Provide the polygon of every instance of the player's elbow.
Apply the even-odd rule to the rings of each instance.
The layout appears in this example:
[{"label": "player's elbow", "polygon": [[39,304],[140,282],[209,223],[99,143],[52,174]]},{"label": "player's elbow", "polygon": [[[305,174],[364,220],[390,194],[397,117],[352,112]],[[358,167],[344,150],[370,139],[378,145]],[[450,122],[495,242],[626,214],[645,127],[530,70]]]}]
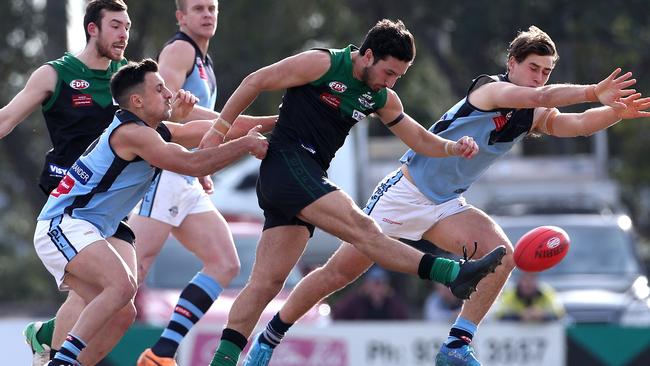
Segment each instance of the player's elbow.
[{"label": "player's elbow", "polygon": [[199,160],[194,157],[187,163],[187,171],[180,174],[183,174],[195,177],[200,177],[212,174],[218,169],[212,169],[204,163],[206,162]]},{"label": "player's elbow", "polygon": [[4,120],[0,118],[0,139],[4,138],[5,137],[10,133],[11,133],[15,126],[16,125]]}]

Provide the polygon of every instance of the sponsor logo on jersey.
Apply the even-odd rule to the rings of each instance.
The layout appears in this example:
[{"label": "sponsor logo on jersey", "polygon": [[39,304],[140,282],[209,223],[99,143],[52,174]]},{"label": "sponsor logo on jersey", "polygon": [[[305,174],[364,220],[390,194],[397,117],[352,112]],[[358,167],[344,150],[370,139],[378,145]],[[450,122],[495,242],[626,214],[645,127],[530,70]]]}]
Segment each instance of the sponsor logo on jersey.
[{"label": "sponsor logo on jersey", "polygon": [[388,223],[388,224],[399,225],[403,225],[403,223],[392,220],[384,217],[383,219],[382,217],[382,221]]},{"label": "sponsor logo on jersey", "polygon": [[73,166],[69,169],[68,174],[84,185],[88,183],[93,174],[91,170],[86,167],[81,161],[78,161],[73,164]]},{"label": "sponsor logo on jersey", "polygon": [[496,131],[501,131],[507,122],[506,116],[500,115],[492,118],[495,125]]},{"label": "sponsor logo on jersey", "polygon": [[359,122],[366,118],[366,114],[362,113],[355,109],[352,114],[352,118],[358,122]]},{"label": "sponsor logo on jersey", "polygon": [[341,102],[340,98],[331,94],[327,93],[323,93],[320,95],[320,99],[325,103],[336,109],[338,109]]},{"label": "sponsor logo on jersey", "polygon": [[333,81],[328,84],[328,85],[330,89],[338,93],[342,93],[346,91],[347,90],[347,86],[343,83],[338,81]]},{"label": "sponsor logo on jersey", "polygon": [[201,79],[206,80],[208,79],[208,76],[203,63],[200,57],[197,57],[196,60],[196,65]]},{"label": "sponsor logo on jersey", "polygon": [[304,143],[301,143],[301,147],[312,154],[316,154],[316,150],[313,147],[305,145]]},{"label": "sponsor logo on jersey", "polygon": [[496,131],[501,131],[510,119],[512,117],[513,111],[509,111],[504,117],[504,115],[500,115],[492,118],[496,128]]},{"label": "sponsor logo on jersey", "polygon": [[358,98],[358,102],[366,109],[372,109],[375,104],[373,100],[373,98],[369,93],[365,93]]},{"label": "sponsor logo on jersey", "polygon": [[81,79],[75,79],[70,82],[70,87],[76,90],[83,90],[88,88],[89,86],[90,88],[90,84],[88,81]]},{"label": "sponsor logo on jersey", "polygon": [[48,165],[48,169],[51,176],[62,177],[67,173],[67,169],[56,165],[51,163],[49,164]]},{"label": "sponsor logo on jersey", "polygon": [[179,211],[177,206],[174,206],[167,210],[172,217],[176,217],[177,216]]},{"label": "sponsor logo on jersey", "polygon": [[58,186],[51,193],[51,195],[58,198],[59,196],[64,194],[68,194],[74,186],[75,182],[70,175],[67,175],[63,177]]},{"label": "sponsor logo on jersey", "polygon": [[77,94],[72,96],[72,106],[76,108],[81,107],[92,106],[93,102],[92,100],[92,96],[89,94]]}]

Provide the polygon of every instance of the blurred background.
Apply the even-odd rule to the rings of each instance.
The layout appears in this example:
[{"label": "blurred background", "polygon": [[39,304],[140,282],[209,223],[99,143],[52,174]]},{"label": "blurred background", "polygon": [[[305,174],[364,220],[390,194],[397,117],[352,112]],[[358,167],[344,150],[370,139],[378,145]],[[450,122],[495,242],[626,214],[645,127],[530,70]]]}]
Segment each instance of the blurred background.
[{"label": "blurred background", "polygon": [[[511,0],[472,1],[282,0],[224,0],[219,3],[218,28],[210,46],[218,81],[218,110],[246,75],[262,66],[313,47],[344,47],[351,43],[359,45],[368,29],[381,18],[402,19],[416,38],[417,58],[407,74],[395,87],[408,113],[428,128],[454,103],[463,97],[471,80],[477,75],[503,73],[508,42],[533,23],[549,34],[556,43],[560,57],[549,83],[597,83],[617,67],[635,73],[637,90],[650,94],[650,77],[644,71],[650,69],[650,2],[643,0],[611,1]],[[495,166],[466,194],[471,203],[495,215],[514,243],[528,228],[549,224],[572,227],[568,231],[579,254],[560,269],[541,277],[556,288],[570,319],[560,326],[568,341],[561,346],[572,349],[572,334],[611,332],[609,328],[580,328],[584,326],[637,326],[631,332],[647,330],[648,296],[646,265],[650,258],[650,146],[650,120],[630,120],[590,137],[570,139],[531,137]],[[36,256],[31,243],[36,217],[44,201],[36,183],[45,152],[52,147],[40,112],[34,114],[0,143],[0,328],[20,332],[23,318],[48,319],[64,298]],[[85,44],[82,21],[85,0],[10,0],[0,2],[0,105],[5,106],[24,85],[31,72],[46,61],[60,57],[65,51],[78,52]],[[405,149],[382,124],[370,119],[359,124],[334,163],[332,177],[362,205],[377,181],[395,167]],[[160,47],[176,30],[173,1],[127,1],[132,27],[126,57],[133,60],[156,56]],[[216,176],[215,204],[234,221],[260,219],[254,195],[257,162],[242,161]],[[414,327],[421,326],[428,297],[437,289],[395,274],[375,275],[390,284],[399,296]],[[628,358],[615,360],[588,350],[603,347],[598,339],[583,347],[594,358],[583,364],[650,365],[649,340],[634,333],[634,339],[643,341]],[[338,244],[335,239],[318,232],[298,269],[304,273],[326,260]],[[251,114],[276,114],[282,93],[265,93],[246,111]],[[511,359],[499,357],[501,350],[533,346],[504,345],[497,340],[484,348],[498,351],[488,365],[535,364],[533,358]],[[372,348],[390,364],[427,365],[393,358],[389,340],[387,348]],[[344,290],[318,311],[328,325],[332,317],[328,309],[346,294]],[[589,308],[603,292],[620,302]],[[573,264],[596,255],[594,264],[572,271]],[[595,283],[582,292],[579,285],[568,285],[576,275],[585,276],[577,283]],[[430,332],[443,339],[449,326],[445,325]],[[113,365],[131,365],[118,355],[113,357]],[[430,243],[411,243],[425,250],[436,250]],[[404,345],[432,352],[430,344]],[[604,287],[608,273],[620,283]],[[621,252],[624,258],[612,262],[611,254]],[[578,112],[589,106],[561,109]],[[173,288],[173,284],[163,281],[161,288]],[[142,324],[155,325],[156,321],[143,319]],[[573,365],[570,354],[561,360]],[[147,286],[156,289],[155,277]],[[375,360],[365,364],[384,365]],[[602,269],[613,262],[611,271]]]}]

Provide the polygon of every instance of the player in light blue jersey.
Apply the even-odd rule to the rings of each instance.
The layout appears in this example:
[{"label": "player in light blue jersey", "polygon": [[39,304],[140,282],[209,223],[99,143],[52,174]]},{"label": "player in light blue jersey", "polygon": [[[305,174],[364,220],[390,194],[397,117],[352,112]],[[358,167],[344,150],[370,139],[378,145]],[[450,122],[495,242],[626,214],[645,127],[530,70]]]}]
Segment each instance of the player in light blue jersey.
[{"label": "player in light blue jersey", "polygon": [[[261,125],[251,129],[247,135],[213,148],[190,152],[183,147],[196,147],[207,130],[211,128],[212,121],[196,121],[181,125],[164,121],[171,117],[172,95],[159,74],[156,62],[149,59],[138,63],[131,63],[119,70],[111,80],[111,92],[121,108],[116,114],[114,120],[102,134],[71,167],[58,186],[52,192],[38,218],[34,241],[37,253],[62,290],[71,289],[84,299],[86,305],[57,353],[48,366],[76,365],[78,355],[113,318],[135,318],[133,300],[137,287],[134,248],[118,251],[107,238],[113,236],[120,222],[142,197],[161,168],[195,176],[210,174],[248,153],[260,158],[265,156],[268,143],[259,132]],[[197,99],[189,93],[180,90],[176,98],[185,100],[185,112],[175,111],[183,116],[189,113]]]},{"label": "player in light blue jersey", "polygon": [[[133,212],[128,221],[136,236],[146,240],[139,240],[136,250],[138,265],[138,282],[143,283],[150,268],[170,234],[175,236],[181,244],[201,261],[202,267],[193,278],[187,278],[188,283],[183,289],[167,326],[162,332],[158,340],[145,350],[138,359],[137,366],[176,366],[174,357],[180,344],[189,331],[201,318],[218,298],[222,290],[228,287],[233,278],[239,273],[240,263],[232,236],[226,221],[214,205],[208,194],[212,192],[212,182],[209,176],[199,179],[163,170],[152,184],[141,203]],[[211,119],[219,115],[213,111],[217,94],[217,85],[212,60],[208,52],[210,41],[217,29],[218,2],[214,0],[176,0],[176,14],[179,30],[163,47],[159,56],[160,73],[171,91],[182,89],[189,91],[199,98],[200,110],[210,110],[212,114]],[[274,126],[275,117],[249,117],[264,126]]]},{"label": "player in light blue jersey", "polygon": [[[472,160],[455,157],[437,159],[409,150],[401,159],[403,165],[380,182],[364,209],[389,236],[414,240],[425,239],[450,252],[460,254],[464,244],[478,242],[476,255],[484,255],[500,245],[506,245],[508,252],[494,275],[487,276],[480,284],[480,289],[464,305],[436,359],[436,365],[479,365],[470,344],[478,325],[496,298],[513,268],[512,245],[499,226],[484,212],[466,203],[462,195],[494,161],[511,149],[514,144],[528,134],[546,134],[562,137],[590,135],[622,120],[649,116],[650,98],[643,98],[628,88],[635,83],[629,72],[620,76],[620,68],[596,85],[545,85],[558,58],[554,43],[547,34],[532,25],[527,31],[519,33],[509,46],[506,74],[497,76],[481,75],[473,81],[466,96],[450,109],[429,130],[444,138],[453,140],[466,135],[472,137],[479,146],[479,152]],[[349,243],[344,243],[323,267],[312,272],[298,284],[283,307],[252,347],[246,365],[267,365],[273,350],[289,327],[317,302],[353,281],[372,265],[372,261]],[[588,102],[601,102],[604,106],[587,110],[582,113],[560,113],[555,107]]]}]

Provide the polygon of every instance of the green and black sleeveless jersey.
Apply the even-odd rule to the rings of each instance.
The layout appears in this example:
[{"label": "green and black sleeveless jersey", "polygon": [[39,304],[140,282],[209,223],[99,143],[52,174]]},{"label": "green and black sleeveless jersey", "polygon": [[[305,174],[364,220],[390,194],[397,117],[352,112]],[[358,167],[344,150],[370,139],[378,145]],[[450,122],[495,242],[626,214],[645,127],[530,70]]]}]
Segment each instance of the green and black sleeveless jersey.
[{"label": "green and black sleeveless jersey", "polygon": [[56,186],[67,170],[86,149],[102,132],[111,122],[118,107],[114,103],[110,91],[110,77],[122,66],[128,61],[112,62],[106,70],[91,70],[82,62],[71,54],[67,53],[59,59],[46,62],[57,71],[57,82],[52,96],[42,104],[42,109],[53,147],[46,156],[44,168],[39,183],[42,189],[48,194]]},{"label": "green and black sleeveless jersey", "polygon": [[362,81],[353,77],[352,68],[351,51],[358,49],[352,45],[342,49],[323,49],[331,55],[331,67],[321,78],[308,84],[287,89],[283,99],[278,121],[270,139],[270,149],[293,148],[297,146],[308,151],[316,159],[323,169],[327,169],[336,152],[343,144],[352,126],[385,105],[387,98],[387,92],[385,88],[375,92]]}]

